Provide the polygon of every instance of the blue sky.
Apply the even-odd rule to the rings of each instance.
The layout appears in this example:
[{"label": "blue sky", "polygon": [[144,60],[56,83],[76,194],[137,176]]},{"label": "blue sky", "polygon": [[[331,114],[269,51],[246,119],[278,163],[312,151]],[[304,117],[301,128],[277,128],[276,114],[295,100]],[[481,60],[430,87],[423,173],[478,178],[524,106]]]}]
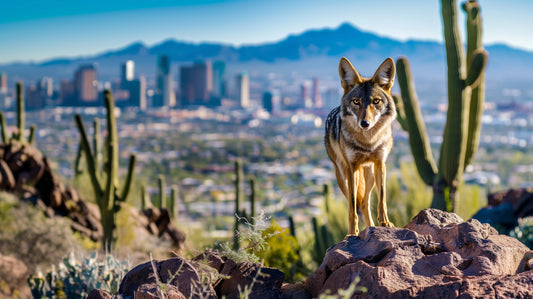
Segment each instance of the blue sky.
[{"label": "blue sky", "polygon": [[[266,1],[248,0],[91,0],[0,0],[0,63],[19,61],[41,61],[52,58],[91,55],[111,49],[117,49],[139,40],[150,46],[169,38],[197,42],[205,41],[220,42],[237,45],[262,43],[280,40],[291,34],[299,33],[311,28],[335,27],[344,22],[349,22],[364,30],[403,40],[409,39],[442,40],[442,31],[440,15],[440,0],[306,0],[270,0]],[[512,46],[533,51],[533,16],[533,0],[480,0],[484,22],[484,43],[505,43]],[[459,21],[464,22],[462,10]]]}]

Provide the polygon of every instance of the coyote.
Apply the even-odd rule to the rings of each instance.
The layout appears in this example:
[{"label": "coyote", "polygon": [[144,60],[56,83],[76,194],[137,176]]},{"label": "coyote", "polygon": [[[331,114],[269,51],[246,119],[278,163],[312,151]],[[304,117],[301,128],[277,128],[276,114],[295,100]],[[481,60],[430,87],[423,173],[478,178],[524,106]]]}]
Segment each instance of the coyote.
[{"label": "coyote", "polygon": [[396,116],[396,108],[390,92],[394,81],[395,73],[394,61],[388,57],[379,67],[372,78],[362,78],[349,61],[344,57],[340,60],[339,73],[344,93],[340,105],[331,111],[327,118],[325,126],[325,144],[327,152],[334,165],[337,182],[341,190],[348,201],[349,209],[349,230],[347,236],[359,234],[358,223],[357,204],[363,213],[366,226],[375,226],[371,216],[370,201],[370,193],[375,183],[377,187],[378,199],[378,221],[380,226],[393,227],[387,216],[386,193],[386,168],[385,161],[393,146],[392,129],[392,123]]}]

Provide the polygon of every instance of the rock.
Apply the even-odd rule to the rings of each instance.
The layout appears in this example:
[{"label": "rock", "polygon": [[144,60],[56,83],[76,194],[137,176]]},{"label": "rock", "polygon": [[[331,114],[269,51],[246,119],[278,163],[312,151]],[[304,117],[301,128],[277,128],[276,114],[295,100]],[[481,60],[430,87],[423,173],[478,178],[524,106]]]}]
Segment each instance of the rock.
[{"label": "rock", "polygon": [[88,295],[86,299],[111,299],[112,297],[112,295],[105,291],[97,289],[93,289]]},{"label": "rock", "polygon": [[282,286],[281,291],[282,289],[282,294],[281,298],[284,299],[310,299],[312,298],[310,293],[305,289],[305,284],[301,283],[292,284],[288,283],[284,283]]},{"label": "rock", "polygon": [[0,252],[0,298],[31,298],[31,293],[27,281],[30,275],[29,270],[23,262],[13,257],[7,256],[3,256]]},{"label": "rock", "polygon": [[229,299],[236,298],[241,298],[240,295],[241,290],[248,288],[250,298],[281,298],[281,287],[283,282],[284,276],[283,272],[273,268],[263,267],[259,264],[250,262],[236,263],[231,260],[225,262],[220,274],[230,277],[221,281],[217,288],[217,293],[220,299],[224,296]]},{"label": "rock", "polygon": [[188,299],[185,295],[179,291],[178,287],[171,285],[167,285],[162,287],[154,283],[149,284],[144,284],[139,287],[134,293],[133,298],[140,299]]},{"label": "rock", "polygon": [[123,279],[119,288],[119,294],[126,296],[134,296],[136,292],[144,290],[143,285],[150,284],[170,286],[174,286],[186,298],[216,298],[215,291],[209,286],[202,284],[197,271],[187,260],[180,257],[161,261],[153,260],[153,266],[151,262],[147,262],[136,267],[128,272]]},{"label": "rock", "polygon": [[530,188],[517,188],[491,194],[488,197],[488,206],[479,210],[472,218],[476,219],[484,223],[488,223],[496,228],[501,233],[508,234],[510,230],[511,230],[518,225],[517,219],[532,216],[533,216],[533,194]]},{"label": "rock", "polygon": [[[308,277],[305,283],[306,289],[315,297],[329,289],[335,293],[340,289],[347,289],[356,278],[360,278],[359,286],[364,286],[368,290],[364,293],[356,293],[356,297],[383,298],[426,297],[445,298],[466,297],[464,298],[502,296],[502,298],[510,298],[516,296],[533,296],[532,271],[520,273],[524,255],[530,250],[516,239],[498,234],[495,229],[474,219],[464,222],[458,215],[433,209],[422,210],[405,228],[368,227],[357,236],[351,237],[328,249],[323,261],[317,270]],[[515,282],[519,286],[514,290],[505,283]]]}]

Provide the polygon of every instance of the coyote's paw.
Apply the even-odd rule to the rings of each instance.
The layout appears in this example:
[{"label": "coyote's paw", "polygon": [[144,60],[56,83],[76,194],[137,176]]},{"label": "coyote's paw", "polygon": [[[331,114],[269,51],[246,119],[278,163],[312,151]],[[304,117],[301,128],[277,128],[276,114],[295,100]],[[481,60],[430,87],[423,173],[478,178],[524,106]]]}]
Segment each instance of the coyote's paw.
[{"label": "coyote's paw", "polygon": [[385,221],[387,222],[380,222],[380,226],[387,227],[395,227],[393,223],[389,221]]},{"label": "coyote's paw", "polygon": [[357,237],[358,235],[358,233],[354,234],[347,234],[344,239],[345,242],[349,237],[353,236]]}]

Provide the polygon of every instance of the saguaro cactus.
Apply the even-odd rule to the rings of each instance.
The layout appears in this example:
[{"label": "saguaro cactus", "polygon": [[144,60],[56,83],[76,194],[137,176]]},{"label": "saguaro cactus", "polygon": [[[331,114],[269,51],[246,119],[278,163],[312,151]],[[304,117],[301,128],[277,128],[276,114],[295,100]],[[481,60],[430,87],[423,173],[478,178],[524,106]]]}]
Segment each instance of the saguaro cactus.
[{"label": "saguaro cactus", "polygon": [[[24,135],[25,127],[25,109],[24,100],[23,85],[21,82],[17,82],[16,87],[17,111],[17,124],[18,132],[13,132],[11,139],[17,140],[22,143],[26,143],[33,144],[35,135],[36,127],[35,125],[31,125],[29,135],[27,141]],[[0,115],[1,135],[3,143],[8,143],[10,140],[7,135],[7,127],[4,114],[0,110]]]},{"label": "saguaro cactus", "polygon": [[[107,112],[107,135],[105,139],[103,153],[104,160],[102,166],[98,164],[96,149],[92,150],[90,145],[81,115],[77,114],[75,117],[75,121],[81,136],[81,149],[85,158],[88,172],[95,197],[98,206],[101,214],[101,222],[103,229],[103,233],[102,248],[108,252],[110,252],[115,241],[114,233],[116,226],[116,214],[120,209],[120,203],[126,201],[131,188],[131,183],[133,179],[136,157],[133,153],[130,157],[127,175],[122,189],[119,193],[118,161],[119,155],[119,147],[116,120],[114,114],[114,101],[110,90],[104,92],[105,103]],[[98,171],[102,168],[102,172]]]},{"label": "saguaro cactus", "polygon": [[470,164],[478,146],[481,123],[482,108],[484,100],[484,72],[489,54],[482,48],[481,31],[482,23],[479,3],[475,0],[466,1],[462,6],[467,16],[466,26],[467,30],[467,47],[465,56],[457,23],[457,6],[455,0],[442,0],[441,4],[447,62],[448,98],[448,110],[438,164],[436,164],[432,152],[419,107],[409,64],[407,58],[399,58],[397,62],[397,73],[401,96],[396,95],[398,114],[398,119],[403,129],[409,132],[409,141],[418,171],[424,182],[433,187],[434,194],[432,207],[444,210],[457,210],[458,196],[457,189],[461,182],[464,169]]},{"label": "saguaro cactus", "polygon": [[238,159],[235,163],[235,216],[233,245],[233,249],[236,250],[240,247],[238,235],[239,224],[243,218],[251,224],[254,224],[255,211],[256,191],[256,181],[254,177],[250,177],[249,180],[251,192],[249,197],[250,201],[250,213],[248,216],[245,209],[241,209],[240,206],[243,200],[244,192],[242,186],[243,178],[242,162]]}]

